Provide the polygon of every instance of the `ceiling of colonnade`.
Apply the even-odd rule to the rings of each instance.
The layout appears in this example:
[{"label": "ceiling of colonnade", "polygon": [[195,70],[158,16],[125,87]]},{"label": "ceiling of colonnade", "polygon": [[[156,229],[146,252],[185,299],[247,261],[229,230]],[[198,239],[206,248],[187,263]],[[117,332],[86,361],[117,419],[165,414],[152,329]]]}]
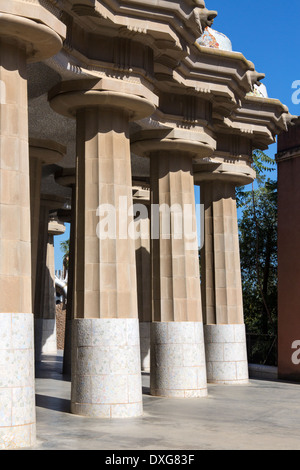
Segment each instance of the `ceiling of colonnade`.
[{"label": "ceiling of colonnade", "polygon": [[[75,120],[61,116],[53,111],[49,105],[48,100],[48,91],[55,85],[61,81],[62,77],[58,72],[45,63],[41,62],[28,65],[28,86],[29,108],[29,134],[31,138],[46,140],[52,140],[66,147],[67,153],[65,156],[56,166],[65,168],[75,168],[76,143],[76,127]],[[63,195],[68,194],[69,191],[55,183],[52,173],[55,166],[51,165],[52,166],[44,169],[43,188],[45,192],[52,192],[54,189],[56,194]],[[137,177],[144,178],[149,176],[149,160],[132,154],[132,170],[133,176]],[[50,176],[44,177],[50,173]]]},{"label": "ceiling of colonnade", "polygon": [[[63,195],[68,193],[67,189],[56,184],[52,173],[55,168],[74,168],[76,152],[76,120],[56,114],[48,103],[48,92],[61,81],[104,76],[114,77],[127,72],[122,67],[122,60],[128,61],[125,44],[128,39],[133,37],[134,52],[130,59],[138,73],[130,79],[145,81],[149,90],[169,95],[178,93],[189,95],[189,87],[193,103],[210,100],[213,110],[197,115],[196,127],[210,125],[214,114],[214,120],[223,130],[240,134],[253,132],[252,127],[253,114],[239,116],[237,110],[246,95],[252,88],[252,95],[268,98],[266,89],[255,84],[257,74],[252,63],[247,61],[241,54],[232,52],[232,44],[228,37],[212,28],[208,17],[215,17],[216,12],[205,10],[205,20],[197,21],[197,12],[199,4],[202,16],[204,2],[200,0],[187,0],[179,5],[189,5],[191,20],[185,18],[187,12],[181,12],[182,17],[175,19],[176,15],[170,16],[162,30],[156,26],[151,26],[149,35],[132,30],[132,25],[125,27],[119,17],[116,21],[106,18],[103,12],[99,11],[73,10],[67,12],[68,33],[62,51],[53,58],[33,64],[28,64],[29,130],[30,138],[52,140],[66,147],[67,151],[65,157],[54,166],[44,168],[43,190]],[[132,154],[132,173],[135,178],[143,179],[149,177],[149,160]],[[98,53],[99,45],[92,43],[96,37],[100,44],[106,33],[102,31],[102,26],[112,34],[111,45],[108,52]],[[272,130],[278,128],[277,117],[272,107],[272,128],[270,132],[265,116],[262,119],[263,134],[270,134],[265,138],[271,139]],[[161,126],[160,122],[149,119],[142,122],[131,123],[131,130],[136,131],[154,126]],[[199,30],[205,32],[197,41],[200,46],[200,54],[193,42]],[[186,99],[183,106],[184,112],[191,111],[190,100]],[[95,3],[102,6],[108,4],[109,0]],[[220,54],[215,51],[208,54],[208,49],[220,49]],[[242,123],[234,126],[232,121],[240,119]],[[78,51],[73,48],[72,39],[78,45]],[[278,121],[282,112],[278,104]],[[182,116],[182,121],[179,126],[184,125],[186,116]],[[179,22],[184,18],[186,29]],[[172,127],[173,117],[168,122]],[[95,36],[99,31],[103,36]],[[121,43],[117,42],[121,33]],[[192,50],[191,61],[188,56]],[[168,21],[173,22],[171,29]],[[91,43],[93,51],[90,55]],[[208,130],[215,131],[214,127]]]}]

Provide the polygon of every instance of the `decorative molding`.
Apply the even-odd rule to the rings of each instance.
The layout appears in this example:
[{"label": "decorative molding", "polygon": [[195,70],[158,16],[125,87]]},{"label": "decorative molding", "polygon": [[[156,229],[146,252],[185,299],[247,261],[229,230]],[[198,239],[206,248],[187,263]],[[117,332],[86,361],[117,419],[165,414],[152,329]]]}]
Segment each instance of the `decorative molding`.
[{"label": "decorative molding", "polygon": [[283,161],[299,158],[300,158],[300,146],[299,146],[292,148],[279,152],[275,155],[275,157],[277,164]]}]

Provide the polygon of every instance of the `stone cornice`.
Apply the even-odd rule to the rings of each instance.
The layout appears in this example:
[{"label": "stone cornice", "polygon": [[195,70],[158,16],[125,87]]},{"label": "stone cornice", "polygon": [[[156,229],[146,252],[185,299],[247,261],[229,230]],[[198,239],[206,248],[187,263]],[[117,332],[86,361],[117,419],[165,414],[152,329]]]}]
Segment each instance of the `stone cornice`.
[{"label": "stone cornice", "polygon": [[300,158],[300,146],[292,148],[291,148],[277,153],[275,156],[276,162],[279,163],[284,161],[293,159]]},{"label": "stone cornice", "polygon": [[100,2],[96,0],[78,0],[80,1],[65,2],[66,8],[72,15],[76,15],[89,23],[91,27],[106,22],[109,27],[126,27],[130,31],[141,33],[146,33],[155,39],[162,40],[167,39],[174,40],[180,49],[183,43],[190,46],[201,35],[205,26],[212,23],[212,19],[216,16],[216,12],[211,12],[203,7],[199,8],[193,0],[175,0],[171,1],[165,0],[158,0],[154,2],[142,0],[103,0]]},{"label": "stone cornice", "polygon": [[262,150],[266,149],[270,144],[274,143],[278,134],[287,129],[287,123],[289,120],[290,115],[286,106],[282,104],[279,100],[252,96],[246,96],[242,103],[241,107],[232,114],[227,123],[231,129],[251,136],[254,148],[258,148]]},{"label": "stone cornice", "polygon": [[66,35],[66,27],[60,19],[61,11],[58,0],[45,0],[41,1],[35,0],[0,0],[0,13],[5,13],[29,19],[46,26],[50,28],[62,38],[60,39],[65,39]]},{"label": "stone cornice", "polygon": [[[230,132],[251,137],[258,148],[265,148],[274,141],[275,135],[286,127],[283,115],[287,112],[278,101],[278,106],[266,102],[252,100],[246,96],[253,86],[264,75],[256,72],[253,63],[247,60],[241,53],[216,50],[199,46],[195,41],[199,36],[199,28],[194,11],[195,5],[192,0],[178,1],[158,0],[154,3],[149,1],[113,0],[82,0],[76,4],[67,0],[64,4],[64,18],[68,32],[63,53],[74,72],[74,79],[90,76],[120,80],[121,84],[140,83],[152,93],[162,96],[166,93],[194,96],[211,103],[211,119],[199,123],[219,132]],[[177,119],[169,116],[165,112],[165,123],[168,127]],[[187,122],[183,116],[181,125],[194,126],[200,122]],[[259,119],[255,113],[260,108]],[[66,79],[71,74],[68,69]]]}]

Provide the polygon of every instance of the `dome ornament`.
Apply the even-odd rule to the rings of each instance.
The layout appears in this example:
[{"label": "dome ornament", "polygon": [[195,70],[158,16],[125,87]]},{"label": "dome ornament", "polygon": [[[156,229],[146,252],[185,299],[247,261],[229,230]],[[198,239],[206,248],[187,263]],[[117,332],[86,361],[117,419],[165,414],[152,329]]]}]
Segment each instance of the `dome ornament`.
[{"label": "dome ornament", "polygon": [[200,46],[210,48],[233,52],[232,51],[232,44],[229,38],[225,35],[224,34],[213,29],[209,26],[206,26],[201,36],[197,41],[197,42]]}]

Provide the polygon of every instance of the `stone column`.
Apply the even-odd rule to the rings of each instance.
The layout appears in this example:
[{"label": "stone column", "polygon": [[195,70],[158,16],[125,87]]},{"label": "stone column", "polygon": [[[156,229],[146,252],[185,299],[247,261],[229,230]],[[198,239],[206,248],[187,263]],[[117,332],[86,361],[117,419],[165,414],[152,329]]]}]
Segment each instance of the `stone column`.
[{"label": "stone column", "polygon": [[63,234],[65,231],[65,225],[59,221],[55,215],[50,215],[48,227],[47,253],[44,298],[44,303],[42,325],[42,344],[43,342],[41,353],[44,354],[57,354],[57,344],[56,321],[56,300],[55,277],[55,267],[54,244],[54,237]]},{"label": "stone column", "polygon": [[63,374],[68,377],[71,377],[71,363],[72,337],[71,330],[74,317],[73,301],[74,291],[74,281],[75,259],[75,243],[76,211],[76,179],[75,168],[66,168],[56,173],[55,178],[57,183],[71,188],[72,190],[71,212],[70,231],[69,259],[68,276],[68,285],[67,296],[66,315],[65,336],[63,366]]},{"label": "stone column", "polygon": [[36,276],[36,270],[38,251],[38,240],[39,226],[40,206],[41,188],[42,166],[45,164],[49,165],[56,163],[63,157],[67,150],[63,146],[51,141],[36,139],[30,139],[29,144],[29,157],[30,179],[30,198],[31,220],[31,249],[32,271],[32,301],[34,305]]},{"label": "stone column", "polygon": [[243,306],[241,276],[237,216],[235,190],[235,183],[228,182],[220,180],[203,182],[200,186],[201,202],[204,207],[205,240],[201,252],[201,274],[205,340],[208,382],[213,383],[243,384],[248,382],[248,369],[246,343],[245,328],[243,316]]},{"label": "stone column", "polygon": [[49,223],[49,211],[60,208],[64,203],[64,199],[60,197],[52,195],[42,195],[40,206],[39,234],[38,241],[38,257],[35,296],[34,312],[35,326],[34,331],[35,335],[35,358],[36,362],[41,361],[42,354],[49,353],[57,353],[56,340],[56,331],[55,286],[54,251],[53,241],[53,237],[64,232],[65,228],[62,224],[58,224],[54,222]]},{"label": "stone column", "polygon": [[150,372],[150,327],[152,319],[152,306],[151,283],[151,266],[150,243],[150,190],[146,187],[134,185],[133,190],[133,200],[135,207],[135,212],[137,216],[135,221],[137,236],[135,244],[136,256],[137,284],[138,308],[138,312],[140,332],[141,362],[141,371]]},{"label": "stone column", "polygon": [[[178,116],[174,116],[178,125],[173,128],[155,129],[136,133],[132,138],[132,150],[135,154],[150,158],[151,188],[151,252],[152,274],[152,312],[153,321],[151,325],[151,360],[150,381],[151,395],[186,398],[195,397],[205,397],[207,393],[207,386],[202,314],[195,204],[193,170],[193,162],[211,156],[216,144],[210,133],[203,127],[195,127],[193,131],[181,128],[182,122]],[[180,102],[181,97],[172,98],[172,103]]]},{"label": "stone column", "polygon": [[[157,205],[160,211],[159,238],[152,233],[152,263],[153,317],[154,321],[151,326],[151,395],[187,398],[194,397],[203,397],[207,395],[207,388],[201,304],[199,266],[197,244],[192,158],[185,152],[159,151],[151,154],[151,203]],[[169,208],[171,208],[171,221],[169,227],[164,225]],[[184,226],[187,221],[191,227]],[[183,216],[181,221],[180,210]],[[153,225],[156,219],[152,218]],[[170,228],[170,236],[167,235]]]},{"label": "stone column", "polygon": [[139,330],[137,304],[135,251],[134,239],[128,236],[128,228],[133,222],[132,214],[128,216],[128,209],[132,204],[132,185],[129,138],[129,120],[143,117],[152,113],[155,107],[145,98],[141,97],[142,88],[134,95],[134,86],[130,86],[127,94],[125,82],[120,93],[120,82],[106,79],[102,81],[64,82],[50,93],[50,104],[57,112],[77,118],[76,214],[75,280],[73,334],[71,411],[76,414],[107,418],[138,416],[142,414],[142,399]]},{"label": "stone column", "polygon": [[47,47],[54,55],[61,47],[62,41],[54,31],[44,25],[35,22],[24,17],[26,8],[25,3],[22,17],[17,16],[17,10],[14,0],[5,6],[13,9],[15,15],[0,13],[0,176],[1,180],[0,209],[0,291],[0,395],[1,406],[0,421],[0,449],[32,446],[35,442],[35,401],[34,378],[33,325],[31,286],[31,252],[28,130],[27,78],[26,65],[28,57],[40,59],[48,56]]}]

